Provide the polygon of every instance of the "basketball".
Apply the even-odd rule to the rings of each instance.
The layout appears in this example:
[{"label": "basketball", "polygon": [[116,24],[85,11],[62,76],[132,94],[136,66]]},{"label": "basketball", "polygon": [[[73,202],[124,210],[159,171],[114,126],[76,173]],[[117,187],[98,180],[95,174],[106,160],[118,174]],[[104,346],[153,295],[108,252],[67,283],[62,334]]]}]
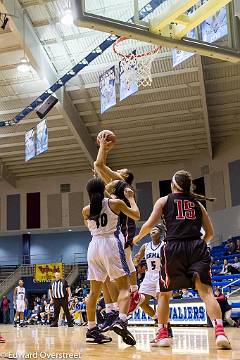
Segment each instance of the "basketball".
[{"label": "basketball", "polygon": [[103,130],[98,134],[97,138],[97,142],[98,146],[100,144],[99,139],[102,138],[100,137],[104,135],[106,136],[106,140],[112,142],[114,145],[116,142],[116,136],[112,131],[108,130]]}]

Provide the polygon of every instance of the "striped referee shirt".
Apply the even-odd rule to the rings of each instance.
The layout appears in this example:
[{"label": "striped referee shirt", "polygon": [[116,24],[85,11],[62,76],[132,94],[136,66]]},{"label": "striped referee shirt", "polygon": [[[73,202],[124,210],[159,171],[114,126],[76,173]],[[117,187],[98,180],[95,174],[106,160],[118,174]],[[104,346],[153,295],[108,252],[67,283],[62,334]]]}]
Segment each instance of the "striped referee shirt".
[{"label": "striped referee shirt", "polygon": [[67,296],[67,290],[66,290],[69,286],[66,280],[60,279],[61,280],[56,280],[52,282],[50,287],[52,291],[52,297],[55,299],[59,298],[63,298]]}]

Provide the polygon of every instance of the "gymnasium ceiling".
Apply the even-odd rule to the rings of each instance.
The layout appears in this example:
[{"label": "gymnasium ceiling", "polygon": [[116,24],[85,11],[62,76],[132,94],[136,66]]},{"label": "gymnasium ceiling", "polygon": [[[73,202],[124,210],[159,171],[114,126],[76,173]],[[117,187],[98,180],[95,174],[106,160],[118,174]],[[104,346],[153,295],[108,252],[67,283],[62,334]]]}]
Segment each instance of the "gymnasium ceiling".
[{"label": "gymnasium ceiling", "polygon": [[[98,85],[99,75],[114,64],[118,65],[118,59],[110,48],[69,83],[63,96],[62,105],[56,106],[48,115],[49,137],[49,151],[26,163],[24,159],[24,131],[36,126],[39,120],[34,112],[19,124],[11,127],[0,128],[0,159],[15,179],[28,177],[70,174],[91,169],[91,159],[95,157],[96,151],[95,139],[98,131],[105,128],[113,130],[119,139],[109,158],[110,165],[115,168],[137,166],[142,166],[153,163],[167,163],[188,159],[205,151],[210,153],[212,148],[240,130],[240,64],[227,63],[211,59],[195,56],[175,68],[172,67],[171,49],[164,49],[157,57],[153,65],[153,82],[152,87],[141,90],[136,94],[121,102],[101,116]],[[60,19],[67,4],[65,0],[54,1],[48,0],[18,0],[16,5],[24,8],[28,20],[25,25],[26,37],[26,52],[32,65],[31,73],[23,74],[19,73],[16,68],[23,56],[23,33],[16,28],[15,19],[10,21],[5,31],[0,29],[0,120],[9,120],[29,104],[50,85],[49,71],[52,79],[61,76],[106,38],[106,34],[73,26],[69,27],[61,24]],[[33,29],[38,47],[38,55],[28,44],[29,34]],[[128,0],[115,0],[114,11],[120,11]],[[44,67],[39,60],[39,54],[43,54],[48,68]],[[123,18],[129,17],[124,9]],[[4,10],[0,0],[0,10]],[[149,1],[142,1],[143,6]]]}]

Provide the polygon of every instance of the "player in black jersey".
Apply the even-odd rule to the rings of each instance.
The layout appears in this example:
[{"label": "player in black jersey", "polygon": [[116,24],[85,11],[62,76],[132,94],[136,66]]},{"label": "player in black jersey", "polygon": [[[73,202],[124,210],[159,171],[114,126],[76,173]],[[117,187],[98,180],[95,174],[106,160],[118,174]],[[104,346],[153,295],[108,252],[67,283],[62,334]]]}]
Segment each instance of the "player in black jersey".
[{"label": "player in black jersey", "polygon": [[[167,231],[165,242],[161,252],[161,262],[160,293],[158,305],[159,313],[159,323],[163,324],[152,343],[153,346],[162,346],[167,347],[172,346],[168,337],[167,326],[169,314],[169,302],[172,295],[172,290],[192,287],[197,289],[200,296],[205,303],[208,314],[215,328],[216,340],[216,344],[219,349],[231,349],[229,341],[224,332],[221,313],[219,305],[214,297],[211,284],[211,271],[210,267],[211,259],[207,243],[213,239],[214,232],[212,224],[207,212],[203,206],[198,200],[214,200],[192,193],[192,179],[191,174],[183,170],[175,173],[172,179],[172,193],[157,200],[152,213],[147,221],[142,227],[138,236],[135,237],[133,242],[136,244],[146,235],[150,232],[152,227],[159,219],[163,214],[165,220]],[[205,234],[202,240],[201,227],[203,227]]]}]

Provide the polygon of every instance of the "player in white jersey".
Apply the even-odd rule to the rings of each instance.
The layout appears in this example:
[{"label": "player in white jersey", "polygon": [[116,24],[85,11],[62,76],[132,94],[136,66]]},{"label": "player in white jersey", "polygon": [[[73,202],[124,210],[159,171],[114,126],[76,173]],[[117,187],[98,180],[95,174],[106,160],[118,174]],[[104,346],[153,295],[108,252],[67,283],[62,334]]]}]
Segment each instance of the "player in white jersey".
[{"label": "player in white jersey", "polygon": [[[149,303],[152,298],[158,299],[160,291],[159,281],[160,277],[161,265],[161,249],[164,244],[164,240],[166,236],[166,227],[162,224],[158,224],[152,228],[150,234],[152,242],[147,243],[143,244],[134,259],[135,265],[139,264],[142,259],[145,258],[147,266],[147,270],[144,278],[140,286],[139,292],[145,296],[145,300],[139,303],[141,307],[145,313],[157,321],[157,314],[154,310]],[[169,337],[172,337],[172,330],[169,322],[168,324],[168,331]]]},{"label": "player in white jersey", "polygon": [[163,245],[163,241],[165,237],[165,229],[164,225],[161,224],[154,226],[150,234],[151,236],[151,242],[143,244],[133,260],[137,266],[144,257],[147,265],[147,270],[143,281],[139,289],[140,293],[145,295],[145,300],[141,304],[142,309],[150,316],[154,319],[158,318],[157,317],[153,308],[149,304],[151,298],[157,298],[157,294],[159,293],[159,276],[161,263],[161,259],[160,250]]},{"label": "player in white jersey", "polygon": [[122,336],[124,342],[130,345],[135,345],[136,342],[132,335],[127,329],[127,316],[129,305],[129,270],[126,261],[124,250],[124,239],[118,227],[119,215],[121,212],[137,221],[140,217],[139,210],[134,199],[134,194],[132,190],[128,188],[125,189],[125,195],[129,202],[129,208],[122,200],[116,199],[108,199],[104,197],[105,186],[103,181],[100,178],[96,177],[88,182],[87,189],[91,203],[83,209],[84,222],[91,232],[92,240],[89,245],[88,252],[88,280],[90,280],[90,293],[88,297],[87,304],[88,329],[87,334],[87,341],[102,343],[111,341],[112,339],[103,335],[96,326],[95,317],[97,301],[104,282],[108,275],[111,281],[115,280],[119,289],[118,303],[119,305],[119,317],[115,322],[112,328],[116,333]]},{"label": "player in white jersey", "polygon": [[14,300],[14,304],[16,311],[14,323],[15,327],[17,324],[18,320],[20,321],[20,325],[21,327],[24,326],[24,312],[26,308],[26,291],[24,287],[24,283],[23,280],[19,280],[19,284],[14,290],[13,298]]}]

